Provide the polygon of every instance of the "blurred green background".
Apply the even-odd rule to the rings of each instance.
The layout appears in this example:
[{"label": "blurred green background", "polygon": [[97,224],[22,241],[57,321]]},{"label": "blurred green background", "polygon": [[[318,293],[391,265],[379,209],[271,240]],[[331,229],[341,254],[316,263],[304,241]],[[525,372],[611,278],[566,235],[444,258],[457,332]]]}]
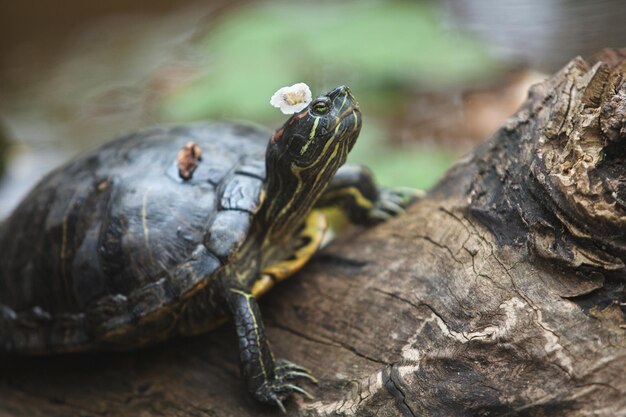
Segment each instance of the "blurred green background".
[{"label": "blurred green background", "polygon": [[[112,0],[105,2],[28,0],[0,3],[0,128],[12,142],[0,150],[6,173],[0,182],[0,217],[7,213],[31,186],[50,169],[78,153],[128,131],[153,124],[208,119],[246,120],[277,128],[286,117],[269,105],[269,97],[280,87],[302,81],[310,85],[315,95],[342,83],[350,86],[361,105],[364,123],[362,134],[349,159],[371,166],[382,184],[427,188],[437,181],[453,161],[490,135],[523,100],[527,87],[569,60],[574,53],[585,53],[611,43],[624,30],[604,31],[608,20],[620,20],[619,2],[604,2],[601,11],[574,0],[529,1],[522,4],[506,0],[456,1],[238,1]],[[572,36],[584,27],[586,36]]]},{"label": "blurred green background", "polygon": [[437,180],[455,157],[452,153],[435,146],[394,147],[387,141],[384,123],[402,109],[411,89],[426,85],[450,88],[489,76],[497,66],[480,43],[456,33],[442,31],[437,24],[439,9],[427,3],[409,2],[353,1],[355,2],[290,3],[280,2],[258,3],[233,11],[215,24],[199,44],[199,48],[212,62],[205,73],[192,83],[174,92],[162,105],[166,120],[181,121],[208,118],[245,118],[277,126],[285,116],[267,104],[272,93],[282,86],[304,81],[318,94],[342,84],[350,85],[363,109],[365,121],[359,141],[350,157],[350,161],[366,164],[373,169],[381,183],[388,185],[403,185],[425,188]]}]

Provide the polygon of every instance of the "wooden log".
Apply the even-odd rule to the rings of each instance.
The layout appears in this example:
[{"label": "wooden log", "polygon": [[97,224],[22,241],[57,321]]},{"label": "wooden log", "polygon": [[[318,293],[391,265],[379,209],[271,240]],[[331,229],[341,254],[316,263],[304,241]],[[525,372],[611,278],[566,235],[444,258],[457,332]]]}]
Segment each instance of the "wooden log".
[{"label": "wooden log", "polygon": [[[310,368],[320,379],[314,400],[293,397],[286,402],[289,416],[626,416],[626,408],[626,74],[626,50],[608,50],[588,63],[578,57],[547,81],[532,88],[526,103],[495,135],[470,156],[456,164],[428,196],[395,220],[368,230],[358,230],[330,245],[302,272],[261,300],[266,326],[276,354]],[[212,334],[173,341],[135,352],[31,358],[0,358],[0,416],[246,416],[278,415],[276,408],[260,406],[248,396],[238,374],[236,342],[230,323]]]}]

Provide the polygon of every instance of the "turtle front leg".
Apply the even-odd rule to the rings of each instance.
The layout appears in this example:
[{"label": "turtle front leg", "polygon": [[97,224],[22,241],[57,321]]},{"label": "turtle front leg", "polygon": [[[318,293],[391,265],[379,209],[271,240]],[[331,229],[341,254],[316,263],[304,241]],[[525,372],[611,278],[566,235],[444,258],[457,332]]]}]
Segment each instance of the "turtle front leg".
[{"label": "turtle front leg", "polygon": [[281,410],[285,412],[282,400],[291,393],[299,393],[311,398],[313,397],[305,390],[296,385],[288,382],[295,379],[307,379],[316,383],[315,379],[306,369],[287,361],[280,359],[276,360],[271,351],[265,334],[260,311],[256,299],[250,294],[244,291],[230,288],[226,290],[227,303],[233,316],[239,345],[240,363],[242,375],[246,381],[249,392],[259,401],[278,405]]},{"label": "turtle front leg", "polygon": [[362,225],[373,225],[389,219],[402,212],[410,203],[419,199],[424,193],[420,191],[408,188],[396,188],[378,187],[375,182],[371,171],[364,166],[347,164],[341,167],[334,176],[326,190],[317,202],[316,207],[320,208],[335,207],[340,209],[352,223]]}]

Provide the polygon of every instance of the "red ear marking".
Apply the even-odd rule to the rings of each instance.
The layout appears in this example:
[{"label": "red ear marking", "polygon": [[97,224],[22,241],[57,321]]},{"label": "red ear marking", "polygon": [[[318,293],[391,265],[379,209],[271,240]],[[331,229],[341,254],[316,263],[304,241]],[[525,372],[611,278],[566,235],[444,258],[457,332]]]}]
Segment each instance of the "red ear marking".
[{"label": "red ear marking", "polygon": [[281,137],[284,132],[284,128],[282,128],[276,132],[273,136],[271,140],[272,143],[276,143],[277,140]]},{"label": "red ear marking", "polygon": [[290,125],[297,119],[300,119],[308,115],[309,113],[309,111],[307,110],[299,114],[293,115],[289,122],[289,126]]}]

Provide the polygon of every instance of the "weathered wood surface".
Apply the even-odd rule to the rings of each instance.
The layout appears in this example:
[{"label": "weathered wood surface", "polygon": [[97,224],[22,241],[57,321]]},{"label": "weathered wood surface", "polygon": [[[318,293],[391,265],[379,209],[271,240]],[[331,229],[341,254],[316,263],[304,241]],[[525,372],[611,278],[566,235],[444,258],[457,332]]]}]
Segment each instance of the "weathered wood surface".
[{"label": "weathered wood surface", "polygon": [[[626,63],[623,51],[606,51],[595,65],[577,58],[550,80],[531,89],[527,103],[487,143],[456,165],[427,198],[411,207],[405,215],[371,230],[359,231],[332,244],[301,273],[272,292],[261,303],[274,353],[308,367],[320,378],[315,400],[295,398],[287,402],[289,416],[626,416],[626,266]],[[209,335],[173,341],[136,352],[40,358],[0,358],[0,416],[246,416],[278,415],[277,409],[261,407],[248,397],[238,375],[236,344],[231,324]]]}]

